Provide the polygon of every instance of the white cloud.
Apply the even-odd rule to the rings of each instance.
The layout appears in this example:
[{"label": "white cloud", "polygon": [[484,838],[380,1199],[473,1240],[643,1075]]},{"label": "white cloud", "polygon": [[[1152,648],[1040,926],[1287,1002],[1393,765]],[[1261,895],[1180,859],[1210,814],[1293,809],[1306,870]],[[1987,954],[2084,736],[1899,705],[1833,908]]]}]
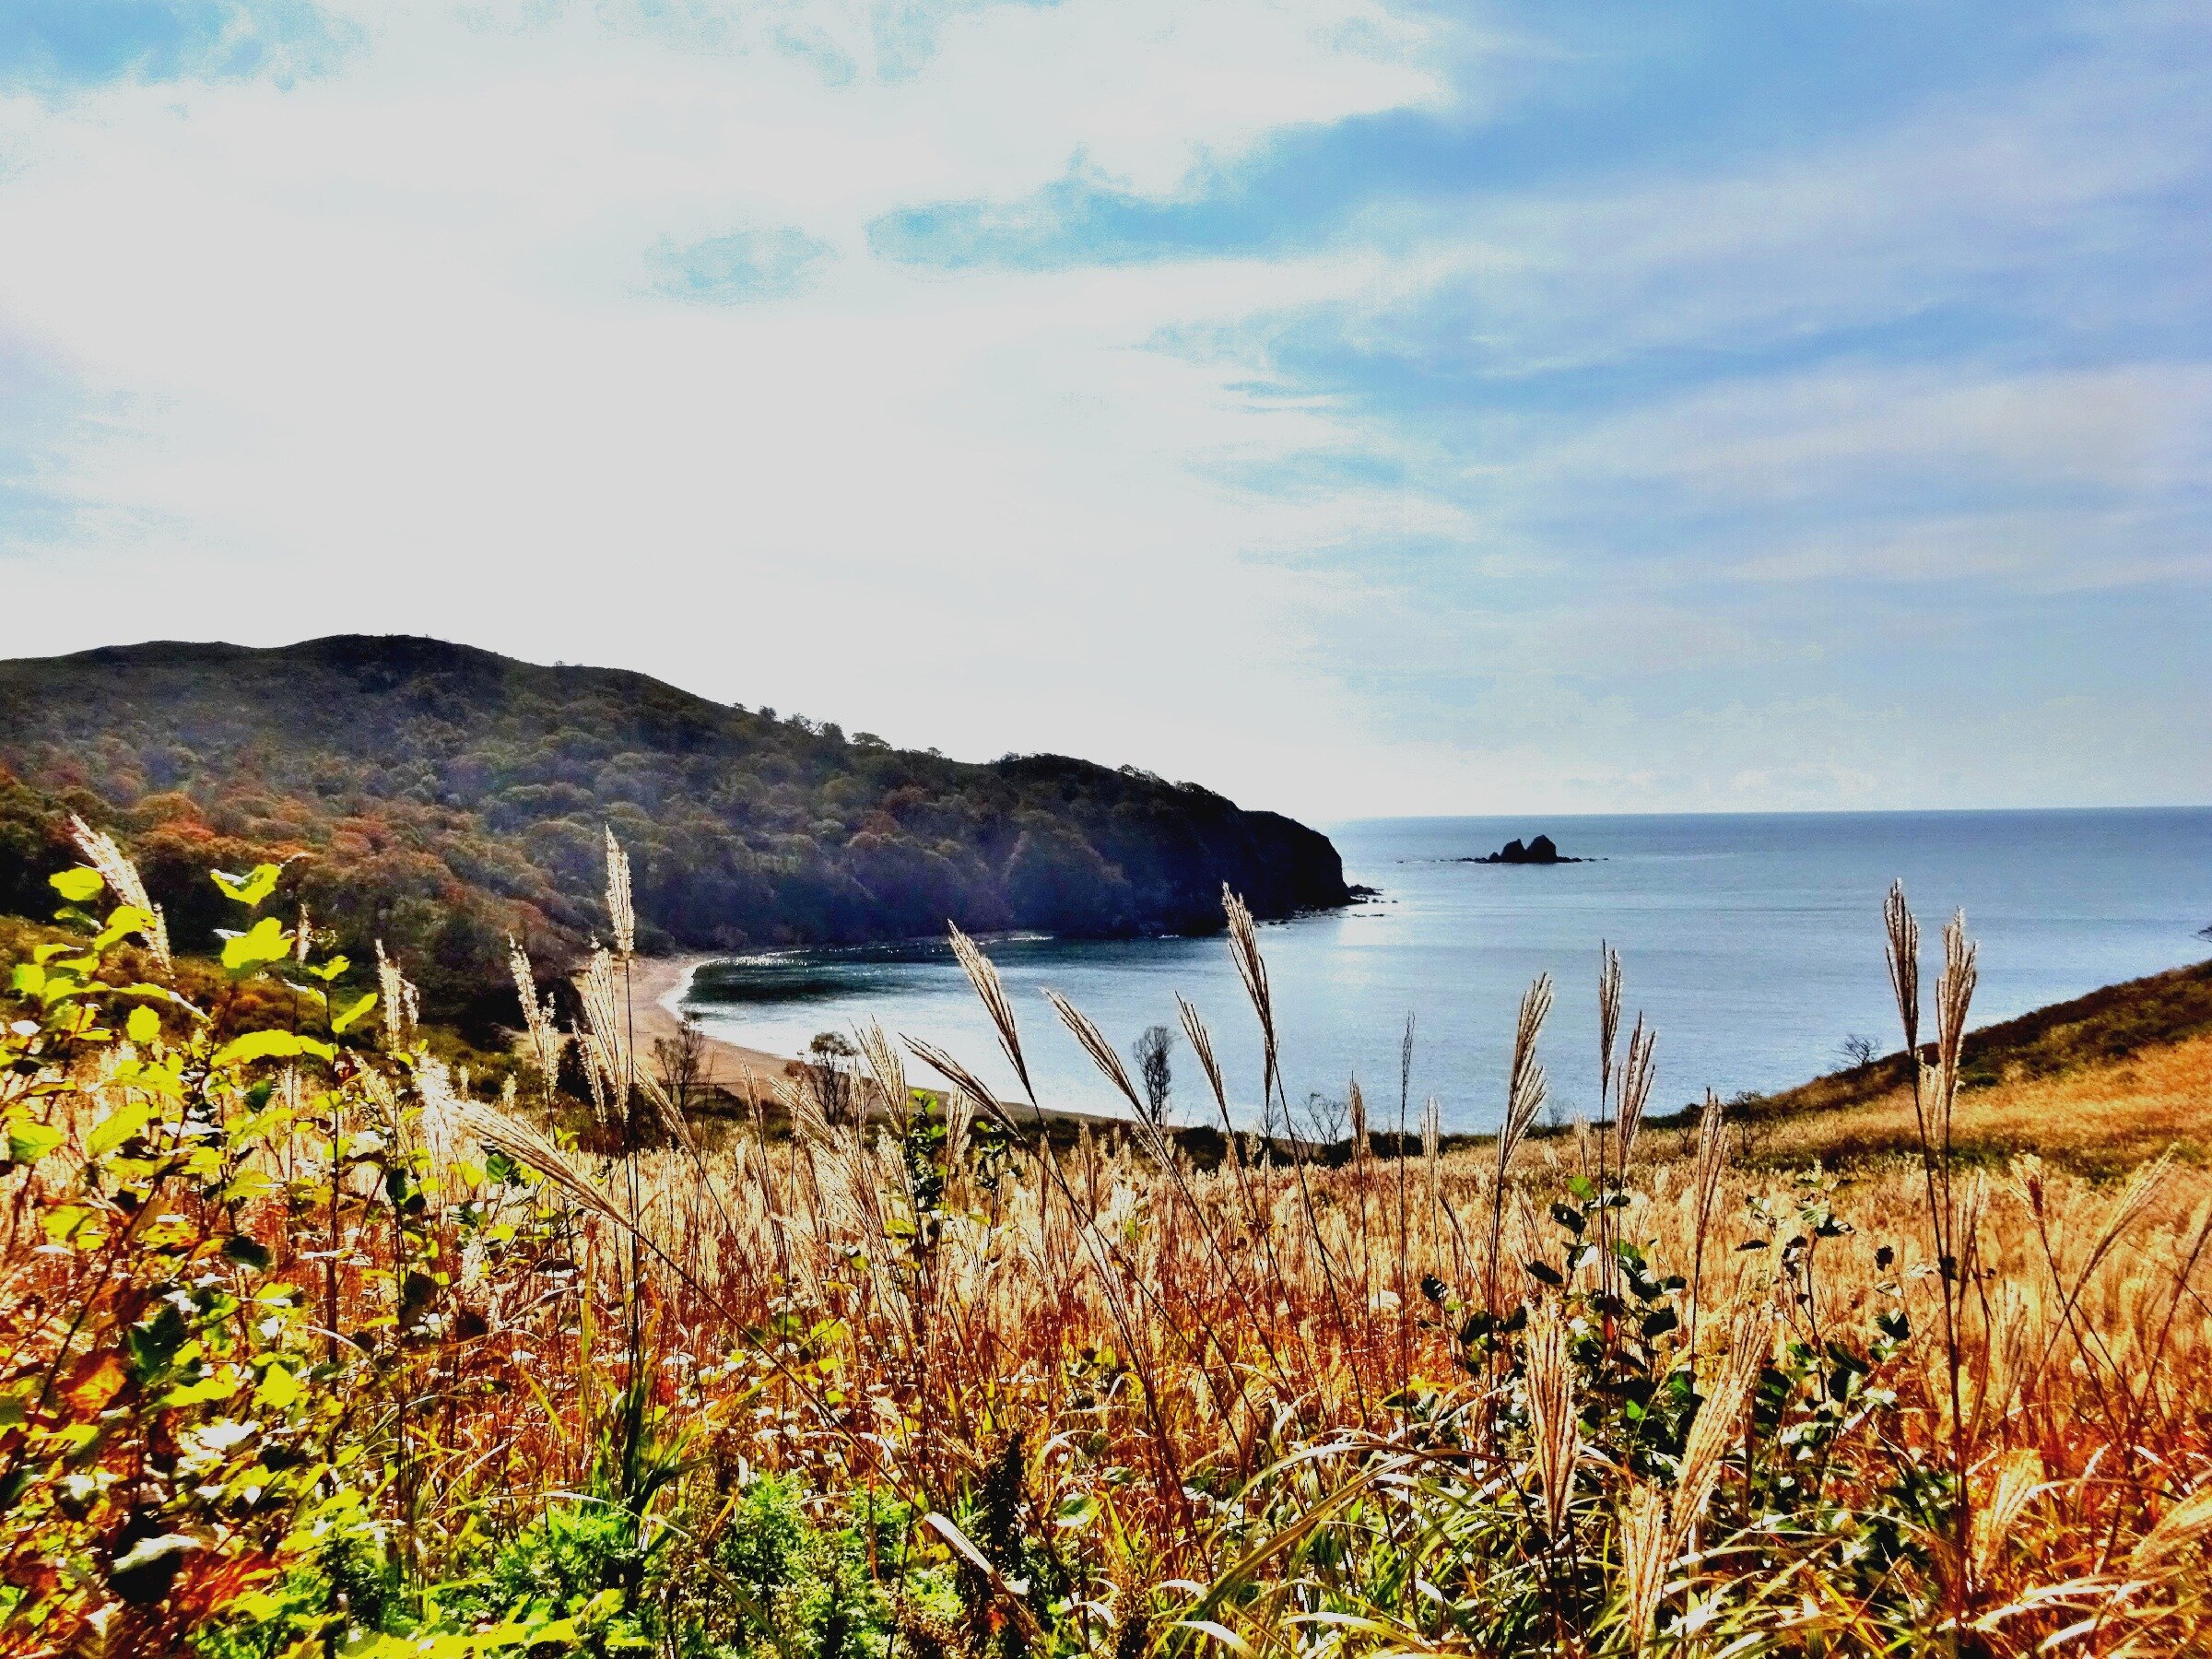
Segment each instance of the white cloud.
[{"label": "white cloud", "polygon": [[[2008,319],[2053,337],[2173,311],[2172,293],[2084,277],[2163,193],[2202,175],[2212,130],[2179,66],[2045,75],[1988,108],[1951,102],[1799,154],[1372,207],[1302,253],[942,276],[873,259],[865,227],[901,206],[1028,197],[1074,167],[1146,197],[1179,199],[1287,129],[1465,97],[1488,38],[1364,0],[1067,0],[1054,6],[800,0],[481,0],[465,7],[347,0],[361,42],[321,80],[106,86],[65,102],[0,101],[0,492],[18,472],[60,508],[0,518],[10,590],[55,650],[157,634],[272,641],[350,628],[443,633],[534,657],[606,662],[968,755],[1051,747],[1207,781],[1250,802],[1325,816],[1503,805],[1897,805],[2002,794],[2006,741],[2053,758],[2041,786],[2058,799],[2124,794],[2112,757],[2159,752],[2181,792],[2212,788],[2212,737],[2177,724],[2163,750],[2104,701],[2101,714],[1973,708],[1940,740],[1889,701],[1785,672],[1747,689],[1743,670],[1826,660],[1836,586],[1983,578],[2014,594],[2203,582],[2212,380],[2195,360],[2088,351],[2080,363],[1792,359],[1794,343],[2006,288]],[[1349,354],[1382,349],[1470,394],[1415,410],[1304,389],[1272,353],[1323,316]],[[1703,354],[1706,365],[1601,406],[1518,406],[1498,388]],[[1853,621],[1884,648],[1933,646],[1888,613]],[[671,283],[669,260],[720,248],[700,280]],[[1402,464],[1399,486],[1329,456]]]},{"label": "white cloud", "polygon": [[[1254,748],[1301,706],[1309,730],[1332,721],[1273,648],[1300,578],[1242,562],[1244,550],[1350,529],[1347,514],[1268,507],[1193,468],[1194,458],[1312,440],[1312,417],[1259,409],[1220,372],[1143,348],[1164,325],[1304,298],[1325,272],[1255,265],[945,281],[872,265],[860,236],[867,218],[913,194],[992,194],[1056,175],[1077,149],[1124,177],[1159,183],[1293,117],[1324,119],[1430,93],[1413,33],[1367,4],[1078,4],[954,12],[920,64],[876,74],[854,7],[694,10],[692,29],[729,26],[716,53],[571,7],[536,28],[529,6],[458,24],[429,8],[359,10],[366,41],[338,78],[286,91],[254,85],[110,87],[59,111],[8,110],[6,127],[32,142],[0,193],[12,253],[0,268],[0,312],[121,407],[58,445],[67,491],[103,515],[19,566],[18,596],[52,608],[54,649],[136,633],[276,640],[347,628],[451,633],[532,655],[639,665],[712,693],[806,711],[959,753],[1053,747],[1144,763],[1295,806]],[[724,311],[648,294],[654,248],[768,218],[835,249],[806,296]],[[811,18],[862,66],[838,86],[774,43]],[[80,604],[93,583],[116,597],[99,613]]]}]

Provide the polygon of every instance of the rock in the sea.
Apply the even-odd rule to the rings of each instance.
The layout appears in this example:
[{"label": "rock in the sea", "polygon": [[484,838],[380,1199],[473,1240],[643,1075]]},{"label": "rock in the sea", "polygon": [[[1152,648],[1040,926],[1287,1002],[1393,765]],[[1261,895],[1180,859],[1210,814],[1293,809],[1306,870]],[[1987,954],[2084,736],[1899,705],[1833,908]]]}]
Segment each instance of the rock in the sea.
[{"label": "rock in the sea", "polygon": [[1581,863],[1584,860],[1561,855],[1552,839],[1545,834],[1539,834],[1524,844],[1519,838],[1511,841],[1499,852],[1481,858],[1469,858],[1460,862],[1516,865],[1547,865]]}]

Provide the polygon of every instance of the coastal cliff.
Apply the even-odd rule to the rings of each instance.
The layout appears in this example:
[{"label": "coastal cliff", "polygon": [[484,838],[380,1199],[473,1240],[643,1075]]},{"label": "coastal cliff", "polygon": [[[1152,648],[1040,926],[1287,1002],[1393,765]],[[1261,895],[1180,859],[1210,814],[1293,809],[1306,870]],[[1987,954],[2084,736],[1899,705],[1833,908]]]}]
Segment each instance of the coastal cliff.
[{"label": "coastal cliff", "polygon": [[57,837],[67,811],[115,829],[138,857],[186,947],[222,920],[206,869],[297,858],[299,889],[318,920],[363,949],[376,937],[407,951],[429,989],[448,1002],[497,977],[510,932],[535,954],[558,961],[606,925],[595,910],[606,825],[631,850],[642,943],[661,950],[835,945],[940,933],[949,920],[972,932],[1026,928],[1082,936],[1208,931],[1219,926],[1224,883],[1265,918],[1348,902],[1340,857],[1325,836],[1278,814],[1245,810],[1205,787],[1051,754],[971,763],[891,747],[865,733],[708,700],[640,674],[583,666],[541,666],[466,646],[412,637],[337,636],[274,650],[164,641],[0,665],[1,806],[0,888],[41,896],[44,869],[70,862]]}]

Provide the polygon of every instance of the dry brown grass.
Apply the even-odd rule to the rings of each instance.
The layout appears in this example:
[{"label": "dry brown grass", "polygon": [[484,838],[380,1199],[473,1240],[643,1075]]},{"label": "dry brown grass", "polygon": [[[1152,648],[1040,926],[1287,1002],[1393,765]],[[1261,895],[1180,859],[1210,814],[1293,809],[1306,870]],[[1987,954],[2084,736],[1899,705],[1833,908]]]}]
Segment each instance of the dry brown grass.
[{"label": "dry brown grass", "polygon": [[[1522,1005],[1501,1140],[1443,1152],[1430,1124],[1418,1163],[1233,1135],[1211,1169],[1150,1134],[1041,1135],[1034,1103],[993,1100],[959,1057],[907,1043],[950,1087],[920,1096],[894,1043],[866,1031],[851,1090],[794,1089],[711,1147],[686,1136],[646,1148],[628,1041],[626,967],[604,958],[588,1018],[597,1097],[622,1155],[575,1153],[453,1089],[436,1062],[353,1060],[325,1093],[190,1051],[202,1094],[169,1124],[182,1159],[251,1123],[224,1200],[171,1201],[213,1287],[240,1262],[327,1305],[315,1383],[339,1409],[410,1583],[454,1580],[588,1489],[711,1562],[733,1500],[764,1472],[790,1477],[824,1518],[880,1496],[906,1505],[914,1561],[966,1573],[967,1653],[2174,1653],[2207,1651],[2212,1611],[2212,1172],[2165,1152],[2205,1112],[2212,1036],[2190,1036],[1956,1096],[1972,953],[1959,929],[1947,938],[1936,1066],[1912,1094],[1616,1139],[1603,1127],[1522,1141],[1544,1095],[1546,981]],[[89,1309],[130,1279],[108,1260],[58,1258],[42,1241],[98,1182],[100,1128],[135,1106],[112,1051],[61,1047],[16,1067],[65,1147],[9,1178],[4,1258],[19,1423],[52,1404]],[[185,1411],[219,1412],[217,1398],[147,1406],[152,1431],[97,1439],[138,1484]],[[1272,1002],[1255,935],[1233,903],[1231,947],[1264,1030],[1260,1068],[1275,1083]],[[1618,1115],[1633,1122],[1652,1062],[1640,1035],[1599,1061]],[[982,953],[955,938],[1018,1076],[1026,1034]],[[598,1587],[652,1630],[688,1594],[674,1571],[652,1604],[642,1577]],[[251,1528],[179,1491],[210,1563]],[[275,1139],[244,1084],[252,1074],[291,1114]],[[547,1187],[493,1176],[486,1147],[542,1171]],[[1065,1006],[1062,1018],[1111,1073],[1114,1052]],[[870,1557],[889,1609],[911,1581]],[[1211,1077],[1214,1044],[1187,1006],[1186,1030]],[[485,1219],[512,1212],[530,1224],[497,1244]],[[635,1472],[656,1456],[680,1473],[651,1485]]]},{"label": "dry brown grass", "polygon": [[[2013,1070],[1998,1081],[1961,1092],[1955,1124],[1955,1146],[1962,1159],[1992,1164],[2025,1151],[2088,1173],[2114,1175],[2171,1147],[2189,1162],[2202,1161],[2212,1127],[2212,1034],[2140,1049],[2122,1059],[2094,1059],[2046,1076]],[[1767,1164],[1800,1163],[1815,1158],[1833,1164],[1912,1153],[1916,1146],[1910,1088],[1901,1082],[1871,1090],[1854,1090],[1830,1104],[1754,1110],[1739,1125],[1738,1156]]]},{"label": "dry brown grass", "polygon": [[[1111,1499],[1121,1524],[1160,1577],[1204,1576],[1217,1567],[1185,1493],[1233,1491],[1297,1446],[1349,1430],[1389,1436],[1407,1384],[1465,1388],[1467,1354],[1447,1319],[1395,1295],[1401,1260],[1462,1287],[1499,1275],[1501,1302],[1559,1305],[1525,1265],[1561,1254],[1547,1206],[1594,1167],[1591,1147],[1560,1137],[1538,1146],[1508,1182],[1497,1259],[1457,1219],[1488,1215],[1499,1196],[1494,1153],[1445,1154],[1416,1192],[1402,1235],[1390,1163],[1177,1169],[1088,1136],[988,1192],[957,1185],[925,1266],[901,1247],[907,1179],[893,1138],[826,1126],[799,1145],[742,1147],[700,1167],[671,1153],[647,1160],[645,1226],[696,1294],[676,1293],[681,1351],[705,1357],[792,1295],[830,1317],[837,1335],[808,1360],[836,1376],[844,1404],[824,1417],[805,1383],[772,1373],[747,1377],[779,1409],[724,1418],[708,1391],[691,1397],[738,1454],[826,1483],[874,1477],[931,1500],[983,1468],[1010,1422],[1066,1449],[1035,1466],[1041,1506]],[[1970,1262],[1960,1331],[1964,1421],[1952,1419],[1923,1175],[1916,1162],[1882,1155],[1815,1181],[1774,1168],[1724,1173],[1714,1207],[1700,1345],[1676,1356],[1712,1381],[1744,1364],[1738,1343],[1855,1344],[1881,1314],[1904,1314],[1913,1334],[1882,1372],[1902,1412],[1837,1449],[1831,1477],[1840,1494],[1878,1481],[1888,1458],[1940,1460],[1958,1436],[1979,1512],[1962,1580],[1983,1652],[2020,1652],[2065,1630],[2067,1650],[2179,1653],[2198,1635],[2194,1586],[2147,1571],[2170,1548],[2197,1560],[2196,1494],[2212,1488],[2212,1312],[2199,1292],[2212,1216],[2212,1173],[2157,1159],[2119,1182],[2021,1160],[1959,1177]],[[1697,1169],[1653,1140],[1632,1168],[1618,1234],[1667,1265],[1697,1257]],[[1574,1460],[1555,1355],[1531,1406],[1542,1426],[1530,1488],[1548,1509]],[[526,1465],[575,1471],[578,1445],[545,1434],[534,1411],[500,1429]],[[2163,1112],[2203,1077],[2204,1048],[2135,1061],[2162,1082]],[[2062,1085],[2077,1132],[2100,1089],[2087,1076]],[[2027,1121],[2059,1085],[2024,1086],[2006,1124]],[[1834,1233],[1814,1237],[1813,1211],[1833,1212]],[[564,1380],[539,1379],[559,1406]],[[1567,1289],[1597,1288],[1586,1266]]]}]

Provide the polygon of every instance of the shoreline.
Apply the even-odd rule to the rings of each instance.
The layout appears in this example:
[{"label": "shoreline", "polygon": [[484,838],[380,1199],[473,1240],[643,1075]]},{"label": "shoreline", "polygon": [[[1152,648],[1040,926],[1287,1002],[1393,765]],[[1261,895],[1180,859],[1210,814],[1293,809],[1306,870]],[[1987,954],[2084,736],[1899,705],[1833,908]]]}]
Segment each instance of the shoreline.
[{"label": "shoreline", "polygon": [[[671,957],[636,957],[630,961],[632,1014],[641,1058],[650,1057],[654,1041],[675,1038],[680,1023],[677,1008],[695,971],[703,964],[724,959],[727,953],[691,953]],[[702,1023],[699,1028],[703,1042],[703,1083],[742,1100],[751,1096],[772,1097],[775,1082],[798,1075],[806,1063],[796,1056],[778,1055],[715,1034]],[[1041,1114],[1049,1124],[1128,1128],[1131,1121],[1120,1115],[1066,1108],[1046,1107]],[[942,1086],[924,1081],[914,1086],[941,1094]],[[1026,1104],[1015,1109],[1024,1116],[1030,1111]]]},{"label": "shoreline", "polygon": [[[640,1050],[649,1056],[653,1043],[676,1037],[680,1022],[677,1007],[698,967],[720,958],[711,953],[656,958],[636,957],[630,963],[633,1012]],[[703,1082],[742,1098],[749,1094],[770,1095],[775,1082],[792,1075],[803,1064],[794,1056],[782,1056],[718,1036],[701,1023],[700,1030],[703,1041]]]}]

